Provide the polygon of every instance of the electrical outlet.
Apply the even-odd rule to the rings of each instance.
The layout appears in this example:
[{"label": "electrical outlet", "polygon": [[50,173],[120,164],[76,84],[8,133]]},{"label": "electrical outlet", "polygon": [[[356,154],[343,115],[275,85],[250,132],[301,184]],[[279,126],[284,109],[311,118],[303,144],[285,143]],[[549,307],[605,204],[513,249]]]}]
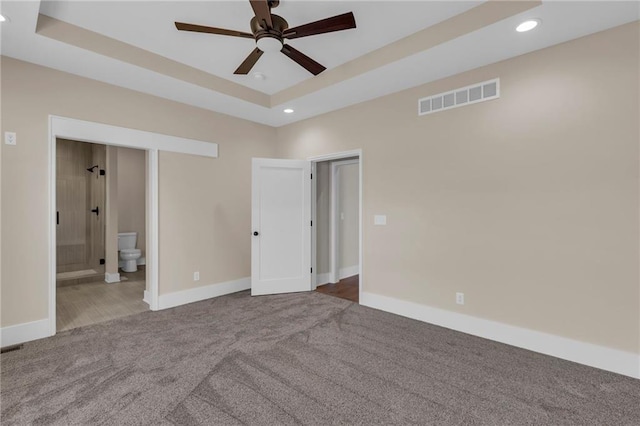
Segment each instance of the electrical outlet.
[{"label": "electrical outlet", "polygon": [[464,293],[458,292],[456,294],[456,303],[460,305],[464,305]]},{"label": "electrical outlet", "polygon": [[200,280],[200,276],[199,272],[194,272],[193,276],[193,280],[195,281],[199,281]]},{"label": "electrical outlet", "polygon": [[16,133],[12,132],[5,132],[5,144],[10,145],[16,145],[17,143],[17,138]]}]

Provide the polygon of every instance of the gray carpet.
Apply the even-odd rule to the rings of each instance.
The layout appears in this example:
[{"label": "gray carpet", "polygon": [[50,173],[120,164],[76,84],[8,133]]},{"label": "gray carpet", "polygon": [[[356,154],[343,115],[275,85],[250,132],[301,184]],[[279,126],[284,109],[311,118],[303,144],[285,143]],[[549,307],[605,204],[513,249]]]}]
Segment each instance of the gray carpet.
[{"label": "gray carpet", "polygon": [[22,424],[212,424],[229,425],[240,424],[380,424],[595,425],[640,425],[640,381],[369,309],[335,297],[312,293],[252,298],[244,292],[159,312],[148,312],[101,324],[63,332],[54,337],[26,344],[22,350],[2,355],[1,371],[1,421],[3,425]]}]

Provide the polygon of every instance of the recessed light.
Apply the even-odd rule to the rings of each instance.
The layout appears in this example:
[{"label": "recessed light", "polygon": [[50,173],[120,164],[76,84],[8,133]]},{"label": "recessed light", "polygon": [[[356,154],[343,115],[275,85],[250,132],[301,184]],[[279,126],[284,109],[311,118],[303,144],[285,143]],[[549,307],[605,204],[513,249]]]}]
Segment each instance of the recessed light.
[{"label": "recessed light", "polygon": [[266,79],[266,75],[261,72],[255,72],[253,75],[256,80],[258,80],[262,81]]},{"label": "recessed light", "polygon": [[293,113],[294,111],[294,110],[290,108],[287,108],[283,110],[284,113],[289,114]]},{"label": "recessed light", "polygon": [[0,22],[4,22],[8,20],[4,15],[0,14]]},{"label": "recessed light", "polygon": [[519,25],[517,26],[516,31],[519,32],[526,32],[532,30],[538,26],[541,22],[539,19],[531,19],[523,22]]}]

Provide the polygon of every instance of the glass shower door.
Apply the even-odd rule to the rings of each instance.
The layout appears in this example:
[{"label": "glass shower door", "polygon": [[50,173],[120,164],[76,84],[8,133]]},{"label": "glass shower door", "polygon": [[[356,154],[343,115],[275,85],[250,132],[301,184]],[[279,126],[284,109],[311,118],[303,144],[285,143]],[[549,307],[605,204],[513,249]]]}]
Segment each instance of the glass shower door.
[{"label": "glass shower door", "polygon": [[57,215],[56,238],[57,257],[56,259],[58,281],[104,275],[105,235],[106,179],[105,171],[106,146],[66,140],[58,140],[56,146],[56,195]]}]

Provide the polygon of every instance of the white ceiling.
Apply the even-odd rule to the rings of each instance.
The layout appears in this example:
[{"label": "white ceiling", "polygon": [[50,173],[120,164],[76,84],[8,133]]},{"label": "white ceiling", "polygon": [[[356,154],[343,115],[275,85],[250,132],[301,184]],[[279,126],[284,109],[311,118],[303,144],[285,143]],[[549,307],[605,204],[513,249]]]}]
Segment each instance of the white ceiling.
[{"label": "white ceiling", "polygon": [[[259,81],[250,76],[234,76],[233,71],[254,47],[252,40],[206,34],[186,33],[175,30],[173,20],[247,31],[252,12],[249,1],[215,2],[119,1],[79,1],[51,2],[2,0],[0,11],[11,20],[3,25],[0,54],[192,105],[274,126],[283,125],[397,91],[640,19],[640,4],[636,2],[570,2],[550,1],[530,10],[432,48],[314,92],[285,104],[297,110],[293,115],[282,114],[283,105],[267,108],[36,34],[35,30],[38,12],[164,56],[270,95],[314,77],[282,54],[264,55],[253,70],[263,72],[268,79]],[[349,11],[354,11],[358,29],[292,40],[290,44],[330,69],[467,10],[481,2],[375,1],[348,2],[284,0],[274,12],[285,17],[291,27]],[[542,19],[542,26],[528,33],[515,33],[514,27],[523,20],[532,17]],[[387,21],[393,25],[390,30],[385,27]]]}]

